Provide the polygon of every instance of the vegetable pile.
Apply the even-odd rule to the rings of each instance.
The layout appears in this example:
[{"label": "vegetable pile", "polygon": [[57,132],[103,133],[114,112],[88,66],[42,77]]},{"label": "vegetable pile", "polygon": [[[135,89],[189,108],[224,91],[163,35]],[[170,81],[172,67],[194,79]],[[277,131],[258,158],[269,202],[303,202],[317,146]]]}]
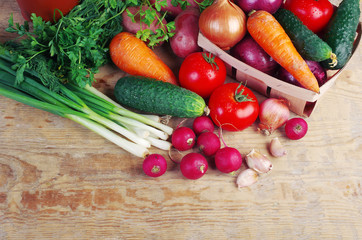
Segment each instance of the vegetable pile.
[{"label": "vegetable pile", "polygon": [[[199,31],[216,45],[241,61],[263,72],[285,81],[318,93],[321,86],[327,81],[326,69],[341,69],[351,56],[355,34],[360,14],[358,0],[344,0],[335,11],[329,1],[287,0],[283,5],[281,0],[266,0],[260,1],[240,0],[233,2],[229,0],[153,0],[149,1],[133,0],[120,1],[112,0],[83,0],[67,14],[52,22],[34,14],[22,25],[15,23],[10,15],[8,31],[17,36],[0,46],[0,94],[4,96],[74,121],[104,137],[134,155],[144,159],[142,167],[145,174],[151,177],[159,177],[167,172],[167,160],[162,154],[152,153],[152,146],[168,152],[169,158],[179,165],[180,172],[186,178],[196,180],[205,175],[211,161],[220,173],[237,174],[236,185],[240,188],[249,186],[257,181],[259,175],[270,172],[273,165],[268,157],[255,149],[246,154],[240,153],[238,149],[228,146],[223,139],[222,130],[229,132],[242,131],[258,121],[257,131],[269,136],[278,129],[284,132],[286,140],[299,140],[307,134],[308,124],[304,119],[298,117],[290,119],[289,105],[286,99],[269,98],[260,103],[251,89],[237,82],[226,82],[226,65],[220,58],[208,52],[203,52],[197,44]],[[105,95],[92,86],[99,68],[106,64],[113,64],[128,75],[117,81],[112,97]],[[169,46],[172,54],[182,60],[179,70],[172,69],[155,54],[154,48]],[[192,119],[192,127],[179,125],[175,129],[158,121],[162,115]],[[279,138],[273,138],[267,148],[272,157],[284,157],[287,153]],[[323,14],[317,16],[312,10],[316,6]],[[178,158],[172,155],[173,151],[179,153]]]}]

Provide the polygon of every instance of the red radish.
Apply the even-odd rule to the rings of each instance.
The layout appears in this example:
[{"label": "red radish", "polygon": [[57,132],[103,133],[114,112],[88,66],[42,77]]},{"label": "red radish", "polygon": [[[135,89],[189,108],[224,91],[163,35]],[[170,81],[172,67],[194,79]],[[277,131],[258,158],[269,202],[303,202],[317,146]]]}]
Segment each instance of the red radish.
[{"label": "red radish", "polygon": [[167,168],[167,163],[165,159],[162,155],[158,154],[151,154],[144,159],[143,164],[143,170],[146,175],[153,177],[158,177],[162,175],[166,172]]},{"label": "red radish", "polygon": [[237,149],[230,147],[225,147],[218,150],[215,155],[215,163],[218,170],[225,173],[229,173],[233,172],[237,170],[241,167],[243,159],[240,153]]},{"label": "red radish", "polygon": [[180,169],[184,177],[195,180],[201,178],[206,172],[208,168],[208,163],[204,156],[203,156],[199,153],[189,153],[182,158],[180,165]]},{"label": "red radish", "polygon": [[219,137],[214,133],[212,132],[205,132],[201,134],[200,134],[198,138],[197,139],[196,145],[205,156],[211,156],[213,155],[220,149],[221,145]]},{"label": "red radish", "polygon": [[214,125],[212,121],[209,117],[205,116],[201,116],[196,118],[195,118],[193,122],[193,129],[196,135],[198,135],[204,132],[213,132],[214,130]]},{"label": "red radish", "polygon": [[173,132],[171,141],[173,146],[178,150],[181,151],[189,150],[190,149],[194,146],[195,142],[196,136],[192,129],[187,127],[179,127]]},{"label": "red radish", "polygon": [[297,140],[303,138],[306,134],[308,130],[308,125],[306,121],[304,119],[300,118],[292,118],[287,121],[285,125],[285,132],[287,137],[292,140]]},{"label": "red radish", "polygon": [[177,164],[181,164],[180,163],[183,157],[189,153],[195,152],[199,152],[199,150],[195,148],[190,149],[185,151],[180,151],[176,149],[173,147],[171,147],[170,151],[169,149],[169,154],[168,154],[171,160],[172,161]]}]

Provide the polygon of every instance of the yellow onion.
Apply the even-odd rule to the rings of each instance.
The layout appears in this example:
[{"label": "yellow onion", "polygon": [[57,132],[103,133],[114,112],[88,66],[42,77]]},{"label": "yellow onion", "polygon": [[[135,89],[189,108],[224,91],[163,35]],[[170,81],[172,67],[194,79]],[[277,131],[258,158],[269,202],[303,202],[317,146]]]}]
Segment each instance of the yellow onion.
[{"label": "yellow onion", "polygon": [[235,4],[229,0],[215,0],[213,4],[206,8],[201,14],[199,18],[199,28],[201,33],[213,43],[219,47],[224,50],[228,50],[241,40],[245,36],[246,32],[246,16],[244,12]]}]

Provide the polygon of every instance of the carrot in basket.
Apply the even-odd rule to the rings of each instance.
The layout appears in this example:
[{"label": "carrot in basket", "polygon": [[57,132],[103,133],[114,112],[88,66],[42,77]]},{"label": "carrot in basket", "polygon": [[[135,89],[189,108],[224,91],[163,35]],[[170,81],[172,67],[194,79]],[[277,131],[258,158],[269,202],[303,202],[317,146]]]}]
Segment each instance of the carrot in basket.
[{"label": "carrot in basket", "polygon": [[250,14],[247,23],[247,28],[250,34],[259,45],[276,61],[291,74],[292,74],[297,81],[304,87],[315,92],[319,93],[319,86],[317,80],[309,68],[305,61],[297,51],[292,42],[282,27],[274,17],[270,13],[260,10]]},{"label": "carrot in basket", "polygon": [[113,37],[109,47],[110,53],[111,58],[114,64],[123,71],[129,74],[141,76],[148,77],[178,85],[177,80],[173,72],[144,42],[136,37],[132,34],[127,32],[122,32]]}]

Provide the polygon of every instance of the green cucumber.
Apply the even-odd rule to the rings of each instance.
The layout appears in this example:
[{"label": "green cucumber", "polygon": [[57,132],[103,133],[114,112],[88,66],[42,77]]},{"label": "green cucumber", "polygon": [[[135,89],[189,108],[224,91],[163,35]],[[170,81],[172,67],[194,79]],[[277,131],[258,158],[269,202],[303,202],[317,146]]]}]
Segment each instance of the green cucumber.
[{"label": "green cucumber", "polygon": [[343,0],[340,4],[336,10],[329,23],[326,29],[326,33],[323,38],[332,48],[333,51],[336,55],[338,60],[338,64],[332,68],[330,65],[330,61],[328,60],[322,62],[322,66],[328,69],[341,69],[348,61],[352,54],[353,45],[359,21],[360,15],[360,11],[359,0]]},{"label": "green cucumber", "polygon": [[309,60],[320,62],[328,59],[334,64],[338,64],[337,63],[336,55],[332,52],[332,48],[324,41],[321,38],[306,27],[299,18],[290,11],[286,9],[281,8],[273,15],[283,28],[293,43],[293,44],[297,50],[304,59]]},{"label": "green cucumber", "polygon": [[185,118],[194,118],[203,115],[204,111],[207,111],[206,103],[202,97],[195,93],[184,88],[168,83],[145,77],[135,76],[127,76],[119,79],[116,84],[114,90],[114,95],[116,99],[121,105],[145,112],[161,115],[167,115]]}]

